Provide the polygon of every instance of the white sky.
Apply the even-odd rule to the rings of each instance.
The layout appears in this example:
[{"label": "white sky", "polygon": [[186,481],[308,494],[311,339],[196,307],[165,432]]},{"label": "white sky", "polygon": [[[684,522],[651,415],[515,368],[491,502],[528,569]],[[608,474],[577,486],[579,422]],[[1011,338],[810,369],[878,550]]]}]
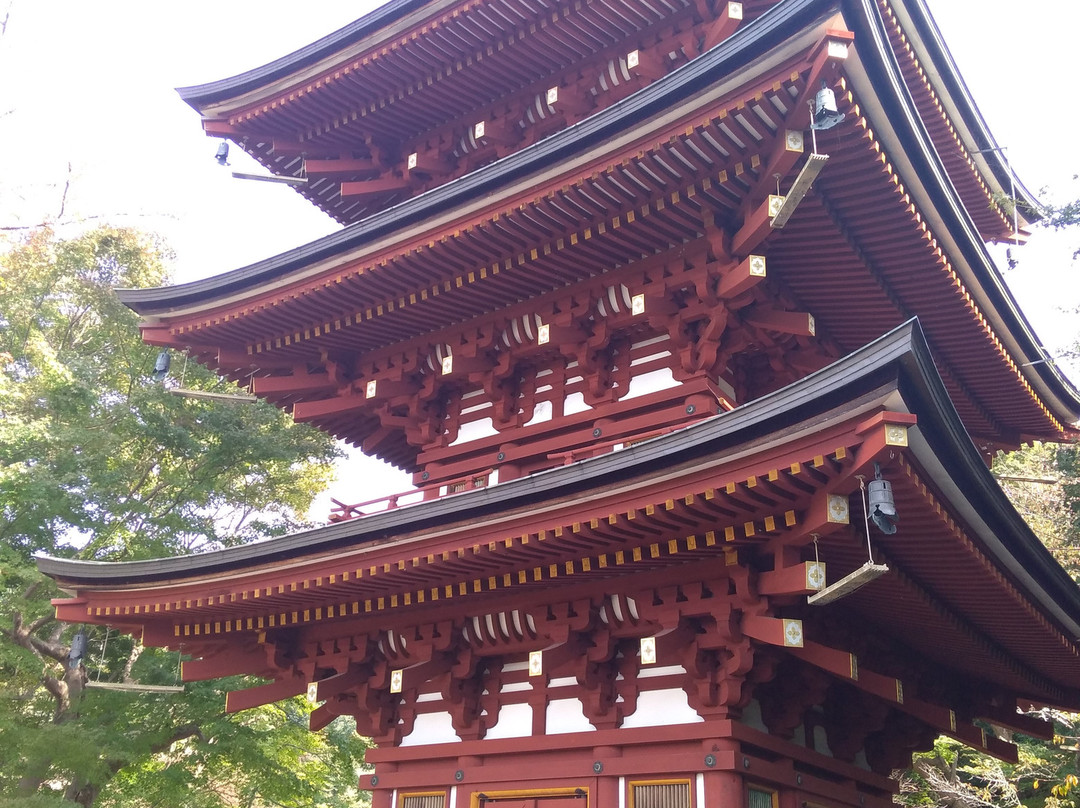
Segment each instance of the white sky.
[{"label": "white sky", "polygon": [[[213,159],[216,142],[203,136],[197,114],[182,102],[172,88],[224,78],[260,65],[343,26],[371,8],[374,3],[333,0],[238,2],[117,0],[0,0],[0,19],[9,12],[6,30],[0,40],[0,226],[32,225],[57,216],[70,161],[71,181],[64,218],[97,217],[161,232],[177,252],[176,281],[189,281],[248,264],[336,230],[338,226],[288,187],[234,180]],[[1071,0],[981,0],[927,0],[965,80],[999,144],[1006,147],[1020,180],[1033,191],[1048,187],[1059,200],[1080,196],[1078,151],[1072,141],[1079,122],[1075,103],[1076,31],[1080,29],[1080,4]],[[1080,229],[1061,235],[1038,230],[1030,244],[1015,252],[1021,263],[1006,276],[1030,321],[1051,351],[1067,346],[1080,331],[1076,317],[1061,310],[1080,304],[1080,270],[1070,259],[1074,246],[1080,246]],[[347,468],[333,495],[354,502],[406,487],[403,480],[361,465]],[[242,153],[232,149],[233,169],[246,170]]]}]

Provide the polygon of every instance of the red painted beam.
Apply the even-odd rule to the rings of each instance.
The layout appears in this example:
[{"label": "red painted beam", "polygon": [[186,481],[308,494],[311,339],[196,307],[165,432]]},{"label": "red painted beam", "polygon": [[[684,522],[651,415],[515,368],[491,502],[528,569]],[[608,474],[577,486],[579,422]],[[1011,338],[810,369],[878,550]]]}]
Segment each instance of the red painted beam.
[{"label": "red painted beam", "polygon": [[304,159],[304,170],[307,175],[329,176],[344,175],[349,175],[366,172],[377,172],[381,169],[370,159],[342,159],[336,160]]},{"label": "red painted beam", "polygon": [[275,702],[305,693],[307,689],[307,683],[300,677],[291,677],[279,681],[238,691],[229,691],[226,696],[226,713],[232,713]]},{"label": "red painted beam", "polygon": [[[661,53],[659,47],[647,50],[641,49],[632,52],[627,55],[628,70],[632,76],[637,76],[654,81],[667,75],[669,63],[666,53]],[[633,63],[636,58],[636,64]]]},{"label": "red painted beam", "polygon": [[87,617],[87,610],[88,598],[56,598],[50,602],[54,606],[56,619],[64,622],[75,623],[84,621]]},{"label": "red painted beam", "polygon": [[441,174],[448,173],[454,168],[450,160],[433,151],[414,153],[407,158],[406,167],[408,171],[429,174]]},{"label": "red painted beam", "polygon": [[565,86],[560,86],[557,91],[558,97],[552,106],[559,112],[568,112],[574,115],[583,115],[589,113],[595,108],[596,100],[587,87],[582,86],[583,82],[579,81]]},{"label": "red painted beam", "polygon": [[813,316],[806,312],[793,312],[773,310],[753,310],[743,315],[744,321],[749,324],[769,331],[802,336],[815,336],[815,321]]},{"label": "red painted beam", "polygon": [[291,394],[306,394],[326,392],[331,392],[337,388],[337,384],[330,380],[329,374],[303,374],[299,375],[275,376],[252,377],[252,392],[257,395],[265,395],[286,393]]},{"label": "red painted beam", "polygon": [[707,27],[702,48],[704,50],[709,50],[724,41],[736,31],[743,20],[742,3],[729,2],[724,5],[720,14]]},{"label": "red painted beam", "polygon": [[798,647],[803,644],[802,621],[753,615],[744,615],[741,622],[741,628],[744,634],[752,638],[771,645],[783,647]]},{"label": "red painted beam", "polygon": [[371,675],[371,671],[367,669],[351,668],[344,672],[319,680],[316,687],[316,701],[325,701],[333,698],[367,681]]},{"label": "red painted beam", "polygon": [[338,717],[342,715],[353,715],[358,709],[356,702],[350,699],[340,699],[334,698],[318,706],[309,715],[309,730],[315,732],[322,730]]},{"label": "red painted beam", "polygon": [[764,256],[751,255],[740,263],[724,272],[717,286],[716,295],[723,299],[730,299],[738,296],[752,288],[766,278],[766,262]]},{"label": "red painted beam", "polygon": [[151,345],[162,347],[167,347],[181,349],[186,347],[190,343],[171,333],[171,327],[166,325],[141,325],[140,328],[143,341]]},{"label": "red painted beam", "polygon": [[203,120],[202,123],[204,131],[208,136],[217,137],[230,137],[235,136],[239,137],[244,134],[236,127],[224,120]]},{"label": "red painted beam", "polygon": [[201,659],[184,660],[181,664],[181,677],[183,681],[206,681],[217,678],[235,675],[261,675],[269,670],[266,653],[263,648],[244,650],[238,650],[234,647],[226,651]]},{"label": "red painted beam", "polygon": [[1015,707],[1010,710],[1006,706],[984,710],[976,716],[985,719],[991,723],[1017,731],[1034,738],[1050,741],[1054,736],[1054,727],[1052,722],[1043,718],[1017,712]]},{"label": "red painted beam", "polygon": [[294,141],[285,140],[280,138],[271,138],[271,151],[274,156],[298,156],[304,154],[309,148],[307,145]]},{"label": "red painted beam", "polygon": [[848,496],[855,482],[846,476],[845,481],[836,481],[830,490],[820,490],[814,494],[803,518],[802,530],[808,544],[813,534],[824,537],[840,529],[847,529],[851,519]]},{"label": "red painted beam", "polygon": [[812,642],[807,642],[804,647],[788,650],[796,656],[848,681],[860,689],[890,703],[897,709],[909,714],[940,731],[967,744],[1008,762],[1016,762],[1018,753],[1014,745],[986,733],[978,727],[959,718],[953,710],[944,706],[930,703],[906,693],[901,680],[861,668],[855,655]]},{"label": "red painted beam", "polygon": [[[513,122],[504,120],[490,121],[476,123],[473,128],[474,137],[479,142],[487,144],[497,144],[507,146],[514,145],[522,139],[522,130]],[[476,128],[483,124],[483,134],[476,137]]]},{"label": "red painted beam", "polygon": [[747,255],[751,251],[757,248],[773,230],[771,205],[773,197],[769,196],[748,215],[743,224],[733,237],[730,249],[733,255]]},{"label": "red painted beam", "polygon": [[217,363],[219,368],[240,369],[254,368],[263,370],[272,369],[292,369],[296,364],[295,360],[276,358],[266,353],[248,353],[244,351],[232,350],[225,348],[219,348],[217,352]]},{"label": "red painted beam", "polygon": [[[807,561],[797,565],[761,573],[758,588],[761,594],[772,595],[812,594],[821,587],[811,585],[813,568],[817,566],[814,562]],[[821,585],[824,586],[824,564],[821,564]]]},{"label": "red painted beam", "polygon": [[293,409],[294,420],[298,422],[304,422],[327,416],[344,414],[371,405],[370,401],[363,396],[355,395],[337,396],[322,400],[296,403]]},{"label": "red painted beam", "polygon": [[363,198],[391,192],[406,191],[411,189],[411,184],[408,180],[390,177],[370,180],[347,182],[342,182],[340,188],[340,195],[344,198]]}]

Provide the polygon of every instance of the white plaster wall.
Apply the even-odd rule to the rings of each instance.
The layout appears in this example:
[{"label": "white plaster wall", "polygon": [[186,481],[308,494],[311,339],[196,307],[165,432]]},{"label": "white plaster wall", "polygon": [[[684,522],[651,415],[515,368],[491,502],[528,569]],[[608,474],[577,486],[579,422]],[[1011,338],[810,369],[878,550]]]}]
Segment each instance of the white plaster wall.
[{"label": "white plaster wall", "polygon": [[685,692],[680,688],[668,689],[642,692],[638,697],[636,711],[625,718],[622,725],[625,728],[663,726],[677,724],[699,723],[704,721],[689,704]]},{"label": "white plaster wall", "polygon": [[462,424],[459,429],[458,436],[449,446],[456,446],[480,439],[498,434],[498,430],[494,426],[491,416]]},{"label": "white plaster wall", "polygon": [[551,401],[540,401],[535,404],[533,417],[523,425],[528,426],[545,422],[552,420],[553,414]]},{"label": "white plaster wall", "polygon": [[450,712],[437,712],[435,713],[425,713],[417,715],[414,724],[413,731],[402,739],[400,746],[405,747],[442,743],[461,742],[452,724]]},{"label": "white plaster wall", "polygon": [[551,735],[577,732],[596,731],[594,727],[584,714],[582,702],[576,698],[556,699],[549,702],[546,713],[546,734]]},{"label": "white plaster wall", "polygon": [[509,683],[503,684],[499,693],[523,692],[532,691],[532,685],[528,682],[521,682],[513,683]]},{"label": "white plaster wall", "polygon": [[527,704],[507,704],[500,708],[497,723],[486,732],[485,739],[499,739],[519,737],[530,737],[532,729],[532,707]]},{"label": "white plaster wall", "polygon": [[646,665],[641,667],[637,675],[638,680],[644,679],[655,678],[671,675],[686,674],[686,669],[680,665],[670,665],[666,666],[658,665]]},{"label": "white plaster wall", "polygon": [[583,393],[579,392],[575,392],[567,396],[564,402],[563,411],[566,416],[593,409],[585,403]]},{"label": "white plaster wall", "polygon": [[628,387],[628,391],[622,400],[630,399],[661,390],[679,386],[681,383],[675,380],[670,368],[661,368],[632,377]]}]

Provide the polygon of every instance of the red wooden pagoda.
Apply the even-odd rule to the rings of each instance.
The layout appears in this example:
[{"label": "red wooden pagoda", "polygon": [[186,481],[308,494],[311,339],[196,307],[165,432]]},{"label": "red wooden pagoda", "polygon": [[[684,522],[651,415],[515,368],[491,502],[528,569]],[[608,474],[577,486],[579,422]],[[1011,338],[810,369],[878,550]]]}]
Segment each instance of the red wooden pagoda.
[{"label": "red wooden pagoda", "polygon": [[1011,730],[1047,738],[1052,728],[1017,711],[1030,702],[1080,708],[1080,592],[1004,499],[985,463],[996,449],[1073,436],[1080,395],[1048,362],[989,259],[985,242],[1022,236],[995,202],[1010,180],[921,0],[690,0],[528,3],[523,0],[398,0],[292,55],[238,77],[181,91],[209,134],[232,140],[346,226],[336,234],[251,266],[184,286],[121,292],[151,343],[183,351],[306,421],[412,473],[420,494],[371,512],[347,506],[323,529],[198,556],[106,565],[42,558],[38,564],[73,595],[56,603],[62,620],[110,624],[191,656],[182,671],[188,681],[245,673],[268,682],[229,695],[230,712],[308,692],[314,730],[345,714],[376,741],[370,787],[376,808],[477,808],[481,805],[794,808],[801,805],[888,806],[894,786],[888,775],[942,732],[1004,759],[1015,756]]}]

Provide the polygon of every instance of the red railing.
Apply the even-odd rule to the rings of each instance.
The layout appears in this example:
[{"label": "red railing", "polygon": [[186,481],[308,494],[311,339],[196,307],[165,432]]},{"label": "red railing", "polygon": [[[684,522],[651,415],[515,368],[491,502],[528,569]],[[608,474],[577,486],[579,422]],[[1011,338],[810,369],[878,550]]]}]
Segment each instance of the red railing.
[{"label": "red railing", "polygon": [[[428,488],[414,489],[389,495],[358,503],[347,504],[335,499],[330,499],[334,505],[328,519],[333,523],[354,519],[391,510],[408,505],[487,487],[494,469],[488,469],[441,482]],[[626,447],[680,429],[683,425],[671,425],[666,427],[639,432],[603,442],[592,443],[562,452],[549,453],[546,457],[560,465],[568,465],[577,461],[613,451],[616,446]]]},{"label": "red railing", "polygon": [[489,469],[444,482],[439,485],[424,489],[414,489],[385,496],[358,503],[348,504],[332,498],[333,507],[329,516],[329,522],[340,522],[387,511],[419,502],[487,487],[494,470]]}]

